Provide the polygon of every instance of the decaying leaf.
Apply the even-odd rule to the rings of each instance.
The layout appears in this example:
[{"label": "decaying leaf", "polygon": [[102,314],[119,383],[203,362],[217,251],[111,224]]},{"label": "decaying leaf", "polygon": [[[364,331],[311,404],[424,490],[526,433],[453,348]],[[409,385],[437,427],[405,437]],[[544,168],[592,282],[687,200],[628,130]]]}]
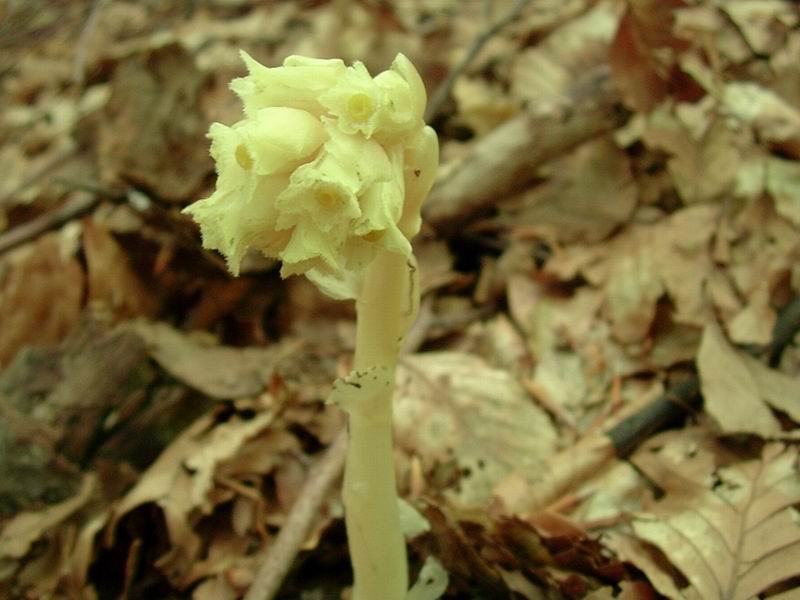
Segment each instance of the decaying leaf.
[{"label": "decaying leaf", "polygon": [[741,160],[741,153],[738,147],[739,140],[724,119],[707,115],[702,110],[697,114],[685,110],[683,117],[663,111],[655,114],[643,138],[651,146],[665,150],[671,154],[668,166],[678,192],[685,203],[689,204],[717,199],[731,188],[735,180]]},{"label": "decaying leaf", "polygon": [[628,3],[627,9],[620,22],[609,55],[609,60],[616,79],[624,98],[629,105],[642,112],[649,112],[665,97],[672,74],[674,55],[671,51],[686,44],[673,35],[672,26],[676,11],[685,4],[682,0],[659,1],[655,0],[634,0]]},{"label": "decaying leaf", "polygon": [[651,327],[656,311],[657,302],[664,290],[655,265],[655,259],[650,252],[636,249],[630,254],[621,254],[614,263],[611,274],[605,288],[606,297],[605,301],[612,323],[612,330],[615,337],[623,343],[640,342],[645,338]]},{"label": "decaying leaf", "polygon": [[800,226],[800,163],[771,157],[767,162],[765,178],[766,182],[766,187],[775,202],[777,212],[789,220],[797,226]]}]

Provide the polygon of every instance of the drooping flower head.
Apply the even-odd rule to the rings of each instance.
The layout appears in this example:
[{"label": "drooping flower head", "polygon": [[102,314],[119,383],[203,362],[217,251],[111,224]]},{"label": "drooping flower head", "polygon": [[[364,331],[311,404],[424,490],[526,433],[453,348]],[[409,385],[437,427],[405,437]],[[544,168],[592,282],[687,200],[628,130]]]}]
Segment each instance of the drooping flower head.
[{"label": "drooping flower head", "polygon": [[362,272],[381,249],[410,256],[410,240],[420,228],[420,207],[433,182],[438,161],[438,147],[435,133],[421,120],[426,100],[424,85],[410,61],[399,53],[390,69],[372,78],[361,62],[347,68],[340,59],[324,60],[290,55],[280,67],[268,68],[241,52],[250,74],[231,83],[231,88],[243,101],[245,118],[231,127],[216,123],[210,127],[211,151],[218,173],[216,192],[184,209],[200,224],[204,246],[221,251],[235,275],[245,254],[250,248],[282,261],[281,275],[305,274],[326,293],[336,298],[355,298]]}]

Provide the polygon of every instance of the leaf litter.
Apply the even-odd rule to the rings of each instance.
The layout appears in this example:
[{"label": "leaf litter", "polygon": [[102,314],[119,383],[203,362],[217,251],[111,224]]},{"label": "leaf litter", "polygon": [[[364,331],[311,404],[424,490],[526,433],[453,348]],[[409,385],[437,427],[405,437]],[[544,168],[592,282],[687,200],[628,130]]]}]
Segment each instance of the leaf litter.
[{"label": "leaf litter", "polygon": [[[238,49],[274,65],[290,54],[343,57],[380,70],[401,50],[417,64],[432,98],[440,85],[449,86],[432,120],[441,139],[443,166],[417,246],[424,298],[398,377],[395,431],[399,491],[431,524],[409,545],[414,569],[438,559],[451,576],[443,597],[694,598],[789,598],[796,593],[800,561],[798,434],[797,296],[800,291],[800,14],[793,2],[607,0],[558,2],[439,2],[421,0],[393,3],[215,1],[174,6],[117,1],[80,3],[6,2],[0,33],[0,156],[9,174],[0,187],[0,597],[242,598],[320,465],[344,424],[340,412],[324,403],[335,377],[347,373],[354,343],[353,308],[321,298],[301,281],[281,281],[272,262],[246,256],[240,279],[230,279],[220,258],[201,250],[196,232],[178,210],[207,192],[214,181],[204,134],[210,121],[235,122],[240,112],[226,84],[240,73]],[[320,496],[277,598],[339,598],[350,584],[341,503],[335,487]],[[491,26],[515,9],[523,12],[495,32]],[[695,380],[703,407],[686,391]]]}]

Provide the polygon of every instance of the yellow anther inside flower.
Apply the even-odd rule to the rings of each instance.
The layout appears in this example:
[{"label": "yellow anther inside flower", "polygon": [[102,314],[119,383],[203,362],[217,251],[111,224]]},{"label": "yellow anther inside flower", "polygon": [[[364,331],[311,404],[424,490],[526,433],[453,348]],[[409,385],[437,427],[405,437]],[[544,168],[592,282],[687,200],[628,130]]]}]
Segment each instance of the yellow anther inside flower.
[{"label": "yellow anther inside flower", "polygon": [[360,122],[365,122],[371,117],[375,109],[373,101],[371,97],[364,93],[358,93],[351,95],[347,102],[347,109],[348,115],[353,121]]},{"label": "yellow anther inside flower", "polygon": [[245,170],[250,170],[253,164],[253,160],[251,154],[243,144],[239,144],[235,151],[235,157],[238,164]]},{"label": "yellow anther inside flower", "polygon": [[318,189],[315,193],[315,197],[318,203],[322,206],[326,208],[331,208],[340,202],[340,197],[336,192],[329,189],[321,188],[323,189]]},{"label": "yellow anther inside flower", "polygon": [[381,240],[385,234],[385,230],[374,230],[362,236],[362,239],[369,242],[377,242]]}]

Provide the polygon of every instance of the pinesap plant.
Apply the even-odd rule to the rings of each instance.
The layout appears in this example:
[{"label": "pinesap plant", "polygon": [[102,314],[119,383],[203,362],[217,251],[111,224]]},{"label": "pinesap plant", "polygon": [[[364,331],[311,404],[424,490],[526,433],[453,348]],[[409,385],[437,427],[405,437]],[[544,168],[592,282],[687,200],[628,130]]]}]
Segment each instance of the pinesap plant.
[{"label": "pinesap plant", "polygon": [[[281,261],[281,276],[304,275],[324,293],[336,299],[355,299],[357,315],[356,346],[352,372],[335,383],[330,400],[349,414],[349,436],[343,488],[346,527],[354,575],[353,600],[404,600],[408,594],[408,572],[405,543],[401,529],[392,450],[392,403],[399,346],[419,307],[419,290],[416,264],[410,241],[421,226],[420,208],[435,179],[438,162],[438,142],[434,131],[422,121],[426,98],[423,82],[411,62],[399,53],[389,69],[372,78],[361,62],[348,67],[340,60],[288,56],[281,67],[267,68],[242,52],[249,74],[230,83],[244,105],[244,119],[229,127],[215,122],[208,131],[218,176],[215,193],[185,209],[200,225],[204,247],[221,251],[232,274],[238,274],[243,255],[251,249]],[[425,598],[412,590],[408,597]]]}]

